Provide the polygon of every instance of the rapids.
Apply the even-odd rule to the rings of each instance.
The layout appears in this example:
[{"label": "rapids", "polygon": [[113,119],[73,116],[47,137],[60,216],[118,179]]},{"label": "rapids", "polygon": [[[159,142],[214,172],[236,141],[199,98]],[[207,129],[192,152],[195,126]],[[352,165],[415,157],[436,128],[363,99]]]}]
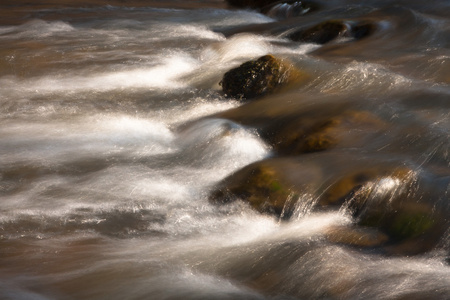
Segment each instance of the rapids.
[{"label": "rapids", "polygon": [[[350,0],[318,1],[319,10],[292,16],[293,9],[283,4],[267,15],[256,10],[231,8],[221,0],[193,1],[117,1],[85,0],[76,2],[43,0],[38,3],[5,0],[0,5],[0,299],[22,300],[32,299],[450,299],[450,49],[450,2],[435,0],[354,1]],[[366,167],[402,166],[410,170],[411,181],[403,182],[388,176],[373,185],[373,194],[404,193],[413,201],[429,204],[442,218],[444,229],[431,248],[414,255],[388,251],[378,247],[358,248],[335,237],[340,228],[353,228],[356,222],[345,206],[336,210],[315,210],[313,206],[337,175]],[[265,160],[304,182],[300,203],[289,221],[260,213],[241,201],[219,206],[208,201],[211,193],[223,179],[250,165]],[[351,122],[340,135],[344,141],[331,150],[313,154],[281,155],[260,129],[286,117],[321,118],[350,110],[369,112],[375,117],[355,129]],[[224,97],[219,84],[226,70],[269,53],[287,60],[309,75],[306,81],[286,90],[246,103]],[[339,40],[322,45],[288,40],[289,34],[302,27],[328,19],[371,20],[377,28],[373,34],[359,41]],[[404,247],[420,247],[413,243]]]}]

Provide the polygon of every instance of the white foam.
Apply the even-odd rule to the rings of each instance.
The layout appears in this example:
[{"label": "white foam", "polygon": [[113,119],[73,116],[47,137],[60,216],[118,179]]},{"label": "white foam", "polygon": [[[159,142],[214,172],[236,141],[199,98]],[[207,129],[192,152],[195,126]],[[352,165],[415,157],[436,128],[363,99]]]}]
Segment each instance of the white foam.
[{"label": "white foam", "polygon": [[[203,39],[221,41],[225,39],[222,34],[211,31],[207,26],[195,25],[189,25],[191,24],[173,26],[173,24],[160,24],[161,30],[166,33],[161,35],[159,39],[163,39],[174,38],[178,39],[183,38],[190,38],[190,37],[198,39]],[[171,28],[171,31],[166,29]]]},{"label": "white foam", "polygon": [[182,82],[179,78],[195,69],[198,62],[190,57],[180,53],[176,53],[160,59],[159,63],[153,67],[146,66],[135,68],[125,67],[124,69],[110,72],[98,73],[91,74],[89,69],[79,73],[50,75],[34,78],[24,80],[13,77],[0,78],[0,91],[8,94],[14,91],[23,95],[27,92],[31,95],[38,93],[41,94],[66,92],[73,93],[84,91],[99,92],[104,92],[116,90],[133,89],[178,89],[185,88],[186,84]]},{"label": "white foam", "polygon": [[189,101],[189,106],[178,106],[170,109],[163,112],[156,112],[157,114],[152,116],[152,118],[163,121],[173,126],[176,126],[187,122],[190,120],[194,120],[206,116],[233,108],[238,106],[241,104],[237,101],[225,101],[221,98],[216,95],[214,96],[210,96],[206,98],[202,97],[198,97]]},{"label": "white foam", "polygon": [[77,119],[70,122],[58,122],[36,123],[30,122],[23,124],[16,123],[3,126],[0,130],[0,136],[2,136],[2,143],[0,147],[0,155],[4,161],[31,160],[46,161],[50,162],[57,158],[63,159],[79,158],[84,155],[105,155],[127,151],[136,152],[144,154],[166,153],[172,151],[171,144],[174,138],[173,134],[165,124],[149,120],[122,115],[95,115],[89,117]]},{"label": "white foam", "polygon": [[243,127],[230,121],[222,119],[206,119],[195,123],[190,127],[181,132],[177,139],[177,143],[183,151],[183,155],[188,156],[193,164],[197,165],[214,167],[214,173],[219,176],[223,176],[228,173],[243,166],[264,158],[270,155],[270,147],[263,142],[255,132],[250,131]]},{"label": "white foam", "polygon": [[411,85],[412,80],[391,71],[385,67],[377,64],[358,62],[353,62],[340,72],[333,72],[333,75],[328,81],[321,77],[317,79],[321,84],[320,90],[325,93],[339,93],[360,90],[366,90],[366,91],[378,94],[382,91],[394,90],[398,88],[403,88]]},{"label": "white foam", "polygon": [[244,60],[264,55],[270,53],[273,49],[269,42],[268,38],[261,36],[249,34],[238,34],[220,43],[214,45],[204,50],[202,56],[203,61],[225,64],[238,60]]},{"label": "white foam", "polygon": [[62,21],[47,21],[36,19],[17,26],[11,26],[4,28],[0,28],[0,34],[14,34],[14,37],[19,38],[29,37],[34,38],[42,38],[51,36],[55,34],[71,32],[76,30],[74,27],[67,23]]}]

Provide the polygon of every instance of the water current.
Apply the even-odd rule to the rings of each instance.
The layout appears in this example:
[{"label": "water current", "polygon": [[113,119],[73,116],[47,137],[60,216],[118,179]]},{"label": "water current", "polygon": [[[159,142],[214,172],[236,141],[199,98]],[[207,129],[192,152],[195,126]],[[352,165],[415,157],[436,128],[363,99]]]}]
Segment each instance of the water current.
[{"label": "water current", "polygon": [[[234,8],[221,1],[39,1],[5,1],[0,4],[0,299],[450,299],[450,154],[450,3],[446,1],[354,1],[348,0],[316,1],[316,10],[294,14],[287,3],[268,13],[248,8]],[[418,214],[424,229],[409,239],[378,243],[369,239],[369,247],[361,241],[366,235],[350,238],[360,230],[390,235],[386,224],[371,229],[358,223],[351,213],[351,200],[339,208],[314,209],[333,184],[349,174],[383,169],[383,177],[365,185],[374,200],[388,195],[395,222],[396,210],[406,206]],[[300,192],[293,214],[288,220],[255,210],[243,200],[217,206],[209,196],[225,178],[263,161],[291,179]],[[224,95],[219,84],[225,71],[267,54],[282,58],[306,74],[306,80],[279,92],[245,103]],[[313,153],[282,152],[275,143],[302,126],[290,120],[320,120],[329,118],[339,121],[336,146]],[[322,45],[288,39],[291,32],[328,20],[370,21],[377,29],[360,41],[341,38]],[[432,219],[424,222],[423,207],[430,208]],[[397,205],[395,196],[402,194],[405,204]]]}]

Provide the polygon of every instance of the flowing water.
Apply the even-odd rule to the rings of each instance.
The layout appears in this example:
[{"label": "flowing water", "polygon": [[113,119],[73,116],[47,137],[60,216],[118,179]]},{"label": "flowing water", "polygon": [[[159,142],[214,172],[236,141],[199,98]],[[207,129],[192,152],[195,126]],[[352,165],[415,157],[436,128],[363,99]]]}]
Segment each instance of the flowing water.
[{"label": "flowing water", "polygon": [[[26,1],[1,1],[0,16],[0,299],[450,299],[449,232],[450,150],[450,7],[448,1],[322,1],[319,11],[286,18],[286,8],[264,15],[255,10],[233,9],[221,1],[80,1],[75,4],[47,0],[34,5]],[[347,210],[316,210],[301,206],[288,222],[253,210],[242,201],[220,206],[210,203],[209,194],[221,180],[251,163],[263,160],[294,159],[310,186],[321,186],[337,168],[350,173],[365,164],[407,166],[415,178],[413,185],[386,178],[377,183],[377,194],[395,186],[406,189],[411,199],[430,203],[442,218],[443,229],[431,247],[414,255],[389,253],[378,248],[360,248],[330,239],[330,230],[352,227],[355,221]],[[257,122],[294,114],[303,115],[312,110],[317,116],[339,110],[347,106],[372,113],[383,125],[352,128],[344,134],[346,142],[329,151],[286,158],[278,153],[258,129]],[[223,96],[219,83],[226,70],[269,53],[287,60],[308,74],[308,80],[289,89],[246,104]],[[363,18],[377,24],[375,33],[358,41],[337,41],[323,45],[287,40],[288,32],[320,20]],[[319,189],[305,187],[304,197],[316,197]]]}]

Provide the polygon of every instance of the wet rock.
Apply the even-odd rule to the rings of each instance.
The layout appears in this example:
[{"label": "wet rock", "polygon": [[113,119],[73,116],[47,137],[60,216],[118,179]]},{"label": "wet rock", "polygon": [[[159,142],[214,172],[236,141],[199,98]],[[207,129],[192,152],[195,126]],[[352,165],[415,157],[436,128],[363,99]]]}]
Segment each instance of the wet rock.
[{"label": "wet rock", "polygon": [[291,158],[268,159],[254,163],[232,174],[219,183],[211,194],[209,199],[211,203],[218,204],[223,204],[238,200],[248,203],[254,209],[262,213],[274,215],[285,219],[289,218],[297,207],[300,197],[306,211],[313,204],[314,200],[312,197],[306,197],[309,191],[316,189],[320,183],[323,176],[321,169],[314,164],[300,160]]},{"label": "wet rock", "polygon": [[410,177],[413,171],[409,168],[405,167],[400,167],[400,168],[379,166],[375,167],[368,166],[364,168],[358,168],[354,171],[351,171],[344,174],[336,179],[323,194],[318,204],[323,207],[326,207],[332,205],[342,205],[346,200],[353,199],[363,199],[364,197],[368,197],[369,193],[372,192],[372,186],[375,185],[380,184],[380,189],[382,184],[386,184],[386,188],[390,187],[394,189],[406,184],[410,181]]},{"label": "wet rock", "polygon": [[388,252],[395,254],[410,255],[422,253],[431,249],[436,246],[448,226],[441,211],[436,209],[434,193],[425,181],[417,179],[417,172],[403,168],[384,175],[382,173],[375,177],[369,174],[362,184],[353,178],[353,187],[350,178],[344,179],[336,184],[334,191],[345,190],[351,190],[346,196],[348,205],[359,225],[378,229],[388,236],[390,245],[386,248]]},{"label": "wet rock", "polygon": [[338,176],[322,195],[316,208],[343,207],[351,212],[360,227],[377,229],[388,238],[384,249],[387,253],[405,255],[419,254],[430,250],[438,244],[448,226],[445,216],[445,208],[436,209],[437,195],[434,190],[435,186],[420,176],[411,168],[405,166],[399,167],[370,166]]},{"label": "wet rock", "polygon": [[224,74],[222,81],[220,83],[226,96],[231,98],[246,99],[250,99],[262,96],[269,93],[273,92],[281,86],[289,82],[290,79],[299,78],[299,72],[290,65],[270,55],[266,55],[256,60],[246,62],[236,68],[232,69]]},{"label": "wet rock", "polygon": [[[257,211],[285,219],[314,211],[348,211],[354,218],[356,227],[332,230],[325,235],[330,241],[358,247],[381,247],[387,253],[402,255],[410,255],[423,253],[432,249],[439,243],[448,227],[448,222],[445,217],[448,212],[448,205],[435,197],[443,194],[435,185],[436,180],[423,178],[414,169],[401,164],[384,160],[380,161],[370,157],[326,152],[287,158],[273,158],[251,164],[231,175],[221,182],[210,195],[210,203],[223,204],[236,200],[244,201]],[[435,203],[443,203],[439,208]],[[442,188],[446,188],[445,181]]]},{"label": "wet rock", "polygon": [[214,203],[226,203],[238,199],[242,200],[250,204],[251,207],[262,213],[274,214],[280,216],[286,211],[290,211],[292,207],[286,205],[289,198],[295,197],[295,193],[289,185],[280,178],[275,169],[268,165],[258,164],[243,169],[225,180],[219,188],[211,194],[210,201]]},{"label": "wet rock", "polygon": [[288,35],[291,40],[301,42],[323,44],[327,43],[340,37],[356,39],[358,40],[368,36],[374,32],[376,28],[374,24],[367,22],[349,22],[338,20],[329,20],[308,28],[296,31]]}]

